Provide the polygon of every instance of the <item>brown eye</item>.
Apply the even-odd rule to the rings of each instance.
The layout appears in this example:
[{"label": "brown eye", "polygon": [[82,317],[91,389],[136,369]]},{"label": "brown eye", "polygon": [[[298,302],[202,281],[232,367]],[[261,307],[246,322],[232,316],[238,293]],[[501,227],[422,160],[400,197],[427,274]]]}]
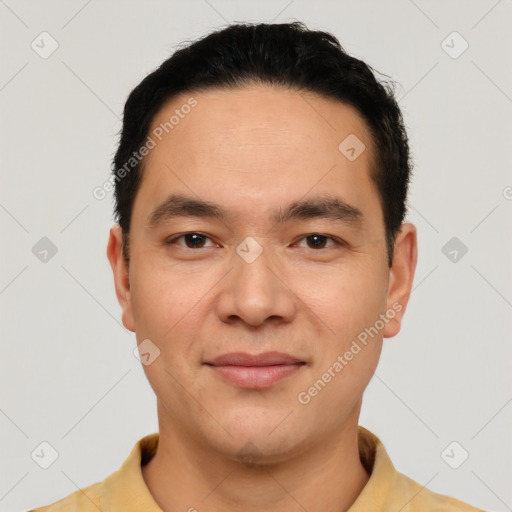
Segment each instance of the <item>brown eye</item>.
[{"label": "brown eye", "polygon": [[328,239],[327,237],[323,235],[313,234],[314,235],[309,235],[306,239],[309,247],[312,248],[316,249],[320,248],[324,248],[326,244]]},{"label": "brown eye", "polygon": [[184,235],[185,242],[188,248],[200,248],[204,246],[206,238],[205,236],[198,234],[186,234],[188,235]]},{"label": "brown eye", "polygon": [[[321,249],[328,248],[334,246],[339,245],[333,238],[326,235],[319,234],[315,233],[310,235],[305,236],[301,241],[304,240],[306,241],[306,247],[312,249]],[[327,245],[331,241],[331,246]],[[301,246],[304,247],[304,245]]]},{"label": "brown eye", "polygon": [[[208,247],[207,242],[211,240],[207,236],[200,233],[188,233],[179,236],[169,241],[168,244],[176,244],[187,248],[196,249],[206,247]],[[178,240],[184,240],[185,244],[181,243],[178,243]]]}]

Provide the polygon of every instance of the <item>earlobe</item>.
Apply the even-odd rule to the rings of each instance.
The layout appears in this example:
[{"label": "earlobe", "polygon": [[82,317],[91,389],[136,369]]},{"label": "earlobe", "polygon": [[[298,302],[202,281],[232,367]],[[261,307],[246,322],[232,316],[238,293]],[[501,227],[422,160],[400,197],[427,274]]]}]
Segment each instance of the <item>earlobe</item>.
[{"label": "earlobe", "polygon": [[386,315],[391,319],[386,325],[383,334],[386,339],[397,335],[401,327],[401,322],[409,300],[412,288],[417,261],[417,234],[416,227],[411,223],[404,223],[401,227],[396,239],[392,266],[390,270],[387,303],[387,310],[390,314]]},{"label": "earlobe", "polygon": [[121,226],[115,225],[110,230],[109,238],[107,246],[107,254],[113,273],[116,295],[122,310],[122,321],[124,326],[129,330],[135,333],[135,325],[131,300],[131,291],[129,275],[129,265],[124,259],[122,247],[123,240]]}]

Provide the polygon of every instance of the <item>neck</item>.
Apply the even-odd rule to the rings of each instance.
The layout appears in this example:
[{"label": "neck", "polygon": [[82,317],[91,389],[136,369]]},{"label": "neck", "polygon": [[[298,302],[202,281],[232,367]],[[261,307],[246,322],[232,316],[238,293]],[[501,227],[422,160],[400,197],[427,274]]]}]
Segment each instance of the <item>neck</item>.
[{"label": "neck", "polygon": [[368,481],[369,475],[360,461],[357,438],[357,414],[356,421],[329,439],[319,440],[298,455],[281,462],[267,465],[259,464],[247,466],[213,449],[208,449],[161,422],[159,442],[157,453],[149,463],[142,468],[143,477],[153,497],[162,510],[170,511],[181,510],[207,510],[211,512],[227,512],[242,510],[246,512],[259,512],[263,509],[270,512],[283,512],[293,510],[305,510],[312,512],[329,510],[342,512],[349,509]]}]

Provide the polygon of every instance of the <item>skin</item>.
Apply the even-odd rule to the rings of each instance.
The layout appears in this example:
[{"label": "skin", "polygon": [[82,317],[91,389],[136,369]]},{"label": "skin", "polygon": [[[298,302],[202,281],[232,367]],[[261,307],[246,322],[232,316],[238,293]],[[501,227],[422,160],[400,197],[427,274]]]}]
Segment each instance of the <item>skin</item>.
[{"label": "skin", "polygon": [[[377,366],[384,339],[398,334],[412,287],[417,257],[416,227],[404,222],[397,237],[392,267],[388,268],[383,215],[376,187],[370,177],[373,149],[368,127],[356,110],[339,102],[313,94],[253,84],[236,90],[213,90],[184,94],[166,103],[153,121],[152,129],[164,122],[192,95],[199,104],[146,156],[142,182],[134,202],[130,232],[130,263],[123,261],[121,231],[118,225],[111,228],[107,252],[112,268],[124,326],[136,334],[138,344],[149,338],[161,354],[144,369],[157,398],[160,439],[157,453],[141,472],[155,501],[165,510],[236,511],[300,511],[348,510],[370,478],[359,459],[356,434],[363,393]],[[219,377],[205,362],[228,352],[260,353],[275,350],[290,354],[307,363],[294,374],[265,389],[243,389]],[[363,213],[361,226],[330,219],[295,219],[276,225],[271,214],[295,201],[330,194],[340,197]],[[150,227],[149,216],[171,193],[219,203],[230,215],[224,220],[177,216]],[[395,304],[402,308],[306,406],[296,396],[311,387],[364,330]],[[367,147],[355,161],[349,161],[337,148],[349,134],[355,134]],[[251,264],[241,258],[235,248],[250,235],[264,250]],[[189,248],[181,234],[197,232],[207,236],[202,248]],[[341,239],[345,246],[326,239],[324,247],[316,248],[307,236],[317,233]],[[256,454],[252,465],[240,460],[240,451]]]}]

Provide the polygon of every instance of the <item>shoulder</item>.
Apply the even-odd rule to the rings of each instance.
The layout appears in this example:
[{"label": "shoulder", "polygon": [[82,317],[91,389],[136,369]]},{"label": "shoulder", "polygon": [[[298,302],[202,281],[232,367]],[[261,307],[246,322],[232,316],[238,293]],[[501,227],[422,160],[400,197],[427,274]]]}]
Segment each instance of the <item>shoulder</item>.
[{"label": "shoulder", "polygon": [[78,489],[55,503],[30,510],[29,512],[98,512],[98,510],[131,510],[134,502],[147,504],[146,511],[155,505],[145,484],[141,471],[141,464],[150,459],[155,453],[159,437],[158,433],[148,435],[141,439],[134,445],[130,454],[119,468],[100,482]]},{"label": "shoulder", "polygon": [[100,482],[78,490],[52,504],[33,509],[27,512],[71,512],[75,511],[92,512],[97,512],[101,505],[101,489],[103,482]]},{"label": "shoulder", "polygon": [[360,459],[370,475],[370,479],[356,502],[352,512],[362,512],[366,510],[377,510],[385,512],[423,512],[427,511],[432,512],[485,512],[480,509],[455,498],[445,495],[436,493],[400,472],[395,468],[381,440],[375,434],[359,425],[358,435]]},{"label": "shoulder", "polygon": [[484,511],[458,499],[445,495],[436,493],[428,489],[400,472],[396,472],[391,500],[394,506],[400,504],[402,512],[418,512],[428,510],[432,512],[484,512]]}]

